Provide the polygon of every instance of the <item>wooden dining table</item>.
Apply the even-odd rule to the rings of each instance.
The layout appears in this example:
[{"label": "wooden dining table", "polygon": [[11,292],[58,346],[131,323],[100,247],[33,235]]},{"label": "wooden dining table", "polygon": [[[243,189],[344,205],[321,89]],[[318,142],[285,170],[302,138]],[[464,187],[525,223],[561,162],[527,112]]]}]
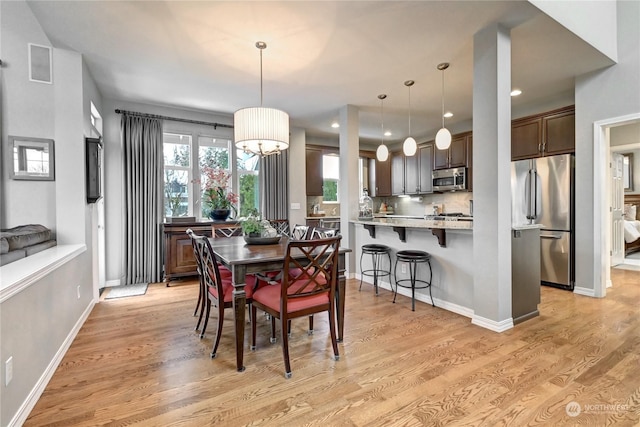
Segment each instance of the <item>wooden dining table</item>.
[{"label": "wooden dining table", "polygon": [[[247,274],[261,272],[282,270],[286,253],[288,238],[283,235],[278,243],[265,245],[256,244],[248,245],[242,236],[223,238],[210,238],[211,245],[219,261],[232,272],[233,294],[233,304],[236,344],[237,371],[241,372],[245,369],[243,364],[246,299],[245,287]],[[345,267],[345,254],[352,251],[350,248],[339,247],[338,283],[336,294],[337,340],[343,341],[345,302],[345,290],[346,286]]]}]

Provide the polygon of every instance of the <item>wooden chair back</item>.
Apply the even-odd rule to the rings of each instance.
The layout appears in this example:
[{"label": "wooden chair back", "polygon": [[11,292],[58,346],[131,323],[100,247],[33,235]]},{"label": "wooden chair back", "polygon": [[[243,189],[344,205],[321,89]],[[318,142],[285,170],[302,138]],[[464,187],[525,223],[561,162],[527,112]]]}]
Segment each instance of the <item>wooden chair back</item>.
[{"label": "wooden chair back", "polygon": [[287,219],[270,219],[272,220],[268,220],[271,226],[276,230],[279,235],[284,235],[290,237],[291,237],[291,232],[289,222]]}]

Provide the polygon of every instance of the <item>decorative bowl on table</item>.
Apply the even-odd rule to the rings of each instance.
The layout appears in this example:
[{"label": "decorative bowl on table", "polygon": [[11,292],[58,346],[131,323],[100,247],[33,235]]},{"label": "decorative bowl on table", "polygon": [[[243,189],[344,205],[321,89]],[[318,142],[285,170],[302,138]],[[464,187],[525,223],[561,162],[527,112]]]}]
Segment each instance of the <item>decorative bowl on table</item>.
[{"label": "decorative bowl on table", "polygon": [[246,244],[253,245],[264,245],[275,244],[279,242],[281,238],[281,235],[271,236],[261,236],[243,235]]}]

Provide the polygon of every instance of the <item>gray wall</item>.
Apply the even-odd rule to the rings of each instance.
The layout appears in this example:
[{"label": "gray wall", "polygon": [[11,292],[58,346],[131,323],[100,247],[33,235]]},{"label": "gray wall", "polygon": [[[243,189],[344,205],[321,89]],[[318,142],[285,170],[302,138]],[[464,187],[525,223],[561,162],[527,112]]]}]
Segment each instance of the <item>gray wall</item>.
[{"label": "gray wall", "polygon": [[576,286],[593,290],[604,272],[598,267],[601,259],[602,246],[596,236],[606,233],[599,223],[594,223],[594,217],[591,213],[601,206],[594,206],[594,194],[600,180],[607,177],[594,177],[594,122],[640,112],[640,51],[638,44],[640,37],[640,28],[637,23],[640,12],[640,2],[630,1],[617,2],[618,28],[618,63],[603,70],[577,77],[575,93],[576,107],[576,199]]},{"label": "gray wall", "polygon": [[[55,366],[51,363],[64,353],[64,346],[70,343],[94,303],[91,239],[92,226],[90,208],[85,201],[84,141],[88,111],[84,107],[86,98],[93,98],[99,107],[99,95],[91,78],[84,68],[80,54],[60,49],[53,49],[53,85],[28,81],[27,43],[52,46],[25,2],[0,2],[0,47],[3,61],[2,78],[2,148],[7,145],[7,135],[29,136],[55,139],[56,181],[45,182],[9,180],[4,166],[2,176],[4,187],[2,204],[4,208],[2,228],[28,223],[42,224],[55,230],[59,244],[85,244],[89,249],[58,269],[38,280],[26,289],[2,302],[0,306],[0,360],[2,367],[9,357],[13,357],[13,381],[5,387],[4,368],[0,370],[0,425],[7,425],[20,410],[25,408],[28,399]],[[76,296],[80,286],[80,299]]]}]

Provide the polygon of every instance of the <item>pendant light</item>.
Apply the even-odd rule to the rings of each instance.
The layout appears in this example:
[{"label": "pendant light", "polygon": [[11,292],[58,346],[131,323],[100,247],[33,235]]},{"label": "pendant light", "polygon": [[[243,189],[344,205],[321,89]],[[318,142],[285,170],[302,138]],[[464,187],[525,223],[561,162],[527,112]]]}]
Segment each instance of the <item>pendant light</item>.
[{"label": "pendant light", "polygon": [[387,160],[389,155],[388,148],[384,144],[384,122],[383,105],[384,99],[388,96],[385,94],[377,95],[381,102],[381,143],[376,151],[376,156],[377,160],[382,162]]},{"label": "pendant light", "polygon": [[437,149],[444,150],[449,148],[451,144],[451,134],[449,130],[445,128],[444,107],[444,71],[448,68],[450,64],[445,62],[438,64],[437,69],[442,71],[442,95],[441,99],[442,103],[442,127],[437,133],[435,138],[435,142]]},{"label": "pendant light", "polygon": [[265,42],[259,41],[254,45],[260,50],[260,106],[240,109],[234,113],[234,140],[236,147],[247,153],[251,153],[262,156],[279,153],[289,147],[289,117],[287,113],[277,109],[263,107],[262,51],[267,47]]},{"label": "pendant light", "polygon": [[404,82],[404,85],[408,87],[409,95],[409,123],[408,121],[409,127],[409,136],[405,140],[403,146],[403,151],[406,156],[412,156],[416,154],[417,148],[417,144],[415,139],[411,135],[411,87],[416,83],[412,80],[408,80]]}]

